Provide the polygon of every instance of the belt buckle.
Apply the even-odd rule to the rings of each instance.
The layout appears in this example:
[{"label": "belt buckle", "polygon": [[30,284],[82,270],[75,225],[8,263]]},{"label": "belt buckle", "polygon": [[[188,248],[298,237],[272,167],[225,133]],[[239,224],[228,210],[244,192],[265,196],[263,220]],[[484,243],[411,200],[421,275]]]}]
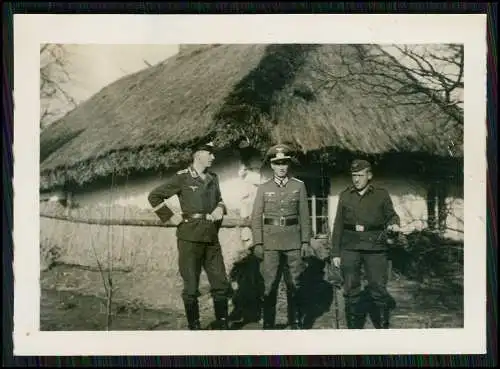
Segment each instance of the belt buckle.
[{"label": "belt buckle", "polygon": [[281,226],[285,226],[286,222],[285,224],[286,219],[282,216],[279,218],[279,225]]},{"label": "belt buckle", "polygon": [[365,226],[361,225],[356,224],[355,226],[355,230],[358,232],[362,232],[364,231],[364,227]]}]

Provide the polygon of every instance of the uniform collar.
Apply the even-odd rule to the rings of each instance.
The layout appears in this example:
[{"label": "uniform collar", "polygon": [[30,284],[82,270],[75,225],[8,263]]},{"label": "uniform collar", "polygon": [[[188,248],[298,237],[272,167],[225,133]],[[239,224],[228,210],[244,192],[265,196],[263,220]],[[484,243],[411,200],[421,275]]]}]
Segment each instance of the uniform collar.
[{"label": "uniform collar", "polygon": [[288,176],[283,178],[283,179],[278,178],[277,176],[273,176],[274,183],[280,187],[285,187],[289,180]]},{"label": "uniform collar", "polygon": [[[369,184],[366,188],[365,192],[362,194],[366,194],[372,191],[373,191],[374,188],[372,184]],[[355,188],[353,184],[350,188],[350,192],[358,192],[356,188]]]},{"label": "uniform collar", "polygon": [[[188,168],[188,170],[190,174],[193,179],[198,179],[202,180],[202,179],[197,171],[190,165]],[[209,181],[212,179],[212,176],[208,170],[205,173],[206,176],[206,180]]]}]

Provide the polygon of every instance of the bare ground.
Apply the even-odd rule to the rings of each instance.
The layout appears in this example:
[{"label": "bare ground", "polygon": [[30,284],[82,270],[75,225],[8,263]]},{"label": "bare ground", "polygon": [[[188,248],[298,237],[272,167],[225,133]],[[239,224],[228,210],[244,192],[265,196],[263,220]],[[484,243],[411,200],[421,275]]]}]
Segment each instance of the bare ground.
[{"label": "bare ground", "polygon": [[[42,273],[41,310],[41,330],[106,330],[106,303],[99,274],[94,271],[83,270],[65,265],[58,265]],[[424,284],[393,275],[388,288],[398,304],[393,313],[391,322],[393,328],[463,328],[463,293],[461,287],[438,280],[431,280]],[[159,306],[153,309],[139,299],[131,301],[118,293],[113,305],[111,330],[172,330],[185,329],[185,320],[178,296],[172,296],[172,304]],[[311,304],[309,308],[309,329],[334,329],[337,315],[340,329],[345,328],[342,293],[340,289],[335,291],[327,281],[321,279],[316,281],[311,291]],[[213,312],[206,285],[202,288],[201,307],[202,324],[209,330],[213,320]],[[277,315],[278,328],[286,328],[286,301],[282,284],[278,300]],[[139,289],[134,279],[124,274],[119,276],[121,289]],[[260,322],[235,325],[233,329],[260,329]],[[165,294],[165,290],[151,288],[147,294]],[[372,328],[369,318],[365,328]],[[168,284],[177,283],[181,281],[168,281]],[[338,306],[338,315],[334,306]],[[86,288],[80,287],[86,283]],[[337,299],[336,305],[334,295]],[[83,290],[87,295],[82,294]]]}]

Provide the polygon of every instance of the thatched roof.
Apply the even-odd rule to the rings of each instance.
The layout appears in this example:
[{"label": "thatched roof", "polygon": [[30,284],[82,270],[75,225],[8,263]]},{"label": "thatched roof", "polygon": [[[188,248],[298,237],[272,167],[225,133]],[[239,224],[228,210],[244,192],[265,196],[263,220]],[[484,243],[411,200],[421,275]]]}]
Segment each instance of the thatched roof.
[{"label": "thatched roof", "polygon": [[381,154],[391,152],[420,152],[432,155],[449,155],[450,139],[462,150],[460,135],[449,129],[448,117],[432,106],[398,104],[388,107],[387,100],[362,91],[353,81],[331,84],[331,75],[342,71],[339,55],[349,53],[350,45],[215,45],[188,49],[158,65],[125,77],[104,88],[74,110],[41,133],[41,188],[46,189],[70,183],[83,185],[114,173],[121,174],[172,167],[183,164],[190,158],[190,144],[209,135],[214,137],[221,148],[230,148],[244,135],[250,138],[253,146],[259,148],[277,141],[293,142],[303,152],[325,149],[352,151],[368,154]]}]

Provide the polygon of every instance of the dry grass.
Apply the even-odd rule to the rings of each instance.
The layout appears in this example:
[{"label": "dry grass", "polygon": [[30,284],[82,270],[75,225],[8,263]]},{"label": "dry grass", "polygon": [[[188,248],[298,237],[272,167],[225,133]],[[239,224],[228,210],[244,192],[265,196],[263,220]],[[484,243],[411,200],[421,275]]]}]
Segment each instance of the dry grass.
[{"label": "dry grass", "polygon": [[324,83],[325,74],[341,71],[339,53],[349,54],[351,46],[341,45],[222,45],[187,51],[169,59],[164,63],[124,78],[108,86],[42,133],[41,138],[41,189],[47,189],[70,181],[80,185],[88,183],[99,177],[145,170],[155,170],[183,165],[190,156],[189,143],[213,133],[221,148],[232,148],[244,133],[251,138],[253,146],[261,148],[280,140],[295,143],[303,152],[325,147],[366,153],[407,152],[424,152],[434,155],[447,155],[449,127],[445,124],[445,117],[430,106],[386,106],[386,100],[377,99],[364,91],[352,81],[331,86]]}]

